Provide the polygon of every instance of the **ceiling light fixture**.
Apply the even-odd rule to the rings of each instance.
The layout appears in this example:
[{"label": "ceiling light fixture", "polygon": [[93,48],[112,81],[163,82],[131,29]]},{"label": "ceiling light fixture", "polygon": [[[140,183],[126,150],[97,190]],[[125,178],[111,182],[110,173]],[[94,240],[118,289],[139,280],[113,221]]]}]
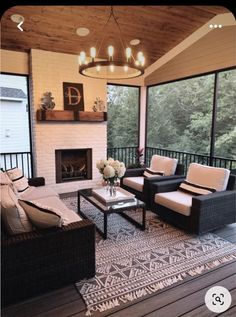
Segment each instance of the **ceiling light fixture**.
[{"label": "ceiling light fixture", "polygon": [[[85,51],[81,51],[78,59],[79,61],[79,73],[85,76],[100,79],[126,79],[141,76],[144,72],[145,59],[144,54],[140,51],[137,55],[136,60],[133,55],[130,47],[128,47],[122,37],[121,30],[117,20],[113,12],[113,8],[111,5],[111,10],[108,19],[102,29],[101,34],[103,35],[99,45],[96,45],[90,48],[90,55],[87,59]],[[96,57],[98,57],[106,34],[105,29],[111,18],[113,18],[119,33],[119,36],[124,53],[125,57],[125,61],[116,60],[114,59],[115,51],[113,46],[109,45],[107,50],[108,58],[107,60],[94,61]]]},{"label": "ceiling light fixture", "polygon": [[140,44],[140,40],[138,39],[132,39],[130,42],[131,45],[134,46],[139,45]]},{"label": "ceiling light fixture", "polygon": [[82,37],[87,36],[90,32],[88,28],[82,27],[78,27],[76,31],[77,35]]},{"label": "ceiling light fixture", "polygon": [[10,17],[12,21],[19,24],[19,23],[23,21],[24,23],[24,17],[22,15],[16,14],[12,14]]}]

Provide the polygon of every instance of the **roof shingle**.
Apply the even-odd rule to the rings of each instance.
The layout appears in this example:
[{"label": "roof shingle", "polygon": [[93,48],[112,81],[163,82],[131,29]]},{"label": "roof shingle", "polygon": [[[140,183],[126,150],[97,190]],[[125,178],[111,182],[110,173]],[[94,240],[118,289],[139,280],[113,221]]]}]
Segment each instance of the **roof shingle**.
[{"label": "roof shingle", "polygon": [[2,97],[17,98],[26,99],[27,97],[25,93],[20,89],[4,87],[0,87],[0,96]]}]

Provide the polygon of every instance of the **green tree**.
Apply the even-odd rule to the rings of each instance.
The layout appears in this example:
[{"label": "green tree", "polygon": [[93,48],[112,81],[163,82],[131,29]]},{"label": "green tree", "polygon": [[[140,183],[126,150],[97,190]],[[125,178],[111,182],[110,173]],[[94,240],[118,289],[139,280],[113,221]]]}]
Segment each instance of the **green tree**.
[{"label": "green tree", "polygon": [[122,86],[112,85],[107,85],[108,99],[108,112],[107,135],[107,143],[108,148],[121,147],[138,146],[138,133],[139,101],[139,88],[137,87]]},{"label": "green tree", "polygon": [[[210,150],[210,145],[212,117],[213,96],[214,82],[214,75],[209,75],[156,86],[149,88],[148,97],[148,113],[147,142],[148,146],[184,151],[200,154],[209,154]],[[215,155],[230,158],[236,158],[236,137],[235,133],[236,119],[236,70],[219,73],[219,92],[217,100],[218,104],[216,128]]]}]

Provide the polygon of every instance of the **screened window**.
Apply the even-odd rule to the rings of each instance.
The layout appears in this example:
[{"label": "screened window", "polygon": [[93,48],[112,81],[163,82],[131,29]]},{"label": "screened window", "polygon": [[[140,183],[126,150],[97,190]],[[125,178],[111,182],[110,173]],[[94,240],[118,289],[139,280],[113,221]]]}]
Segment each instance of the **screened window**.
[{"label": "screened window", "polygon": [[218,73],[218,78],[219,82],[218,86],[217,111],[216,121],[215,138],[215,156],[236,159],[236,69]]},{"label": "screened window", "polygon": [[127,147],[134,147],[138,146],[139,122],[139,87],[128,86],[112,85],[107,86],[108,101],[107,114],[108,112],[107,133],[107,144],[108,148]]},{"label": "screened window", "polygon": [[147,146],[173,150],[191,152],[201,154],[209,154],[210,148],[210,140],[212,116],[212,103],[214,91],[214,75],[203,76],[151,87],[148,90],[147,132]]}]

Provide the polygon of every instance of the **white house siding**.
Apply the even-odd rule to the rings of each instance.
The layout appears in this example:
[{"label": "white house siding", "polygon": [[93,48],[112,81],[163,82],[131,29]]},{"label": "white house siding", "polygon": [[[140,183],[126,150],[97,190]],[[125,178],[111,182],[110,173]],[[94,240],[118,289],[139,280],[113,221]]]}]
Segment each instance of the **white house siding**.
[{"label": "white house siding", "polygon": [[30,151],[29,137],[28,111],[27,113],[26,109],[27,105],[27,100],[22,99],[22,102],[16,101],[1,100],[1,126],[0,130],[1,150],[2,153],[19,152],[25,152]]}]

